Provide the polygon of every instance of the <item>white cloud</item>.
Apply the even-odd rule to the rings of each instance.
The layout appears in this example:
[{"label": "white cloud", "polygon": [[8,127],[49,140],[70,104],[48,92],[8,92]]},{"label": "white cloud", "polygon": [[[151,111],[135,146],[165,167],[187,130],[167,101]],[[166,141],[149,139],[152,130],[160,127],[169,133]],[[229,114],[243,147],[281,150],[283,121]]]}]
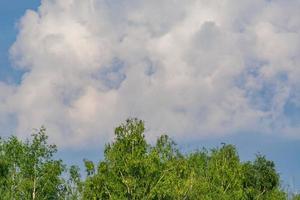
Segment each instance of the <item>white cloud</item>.
[{"label": "white cloud", "polygon": [[299,126],[292,123],[289,115],[285,110],[286,104],[293,104],[294,108],[299,108],[300,70],[300,19],[298,15],[300,0],[286,1],[282,0],[272,1],[251,0],[239,1],[175,0],[155,1],[141,1],[131,0],[116,2],[100,0],[81,1],[77,0],[43,0],[38,11],[27,11],[20,21],[18,37],[11,50],[14,63],[20,68],[27,70],[20,84],[15,88],[9,85],[0,85],[1,119],[5,119],[12,113],[16,119],[16,132],[21,135],[43,124],[47,127],[52,138],[61,145],[70,146],[91,144],[95,142],[105,142],[112,137],[112,128],[128,117],[138,117],[145,120],[153,135],[165,132],[177,138],[197,138],[235,133],[242,131],[280,132],[298,137]]}]

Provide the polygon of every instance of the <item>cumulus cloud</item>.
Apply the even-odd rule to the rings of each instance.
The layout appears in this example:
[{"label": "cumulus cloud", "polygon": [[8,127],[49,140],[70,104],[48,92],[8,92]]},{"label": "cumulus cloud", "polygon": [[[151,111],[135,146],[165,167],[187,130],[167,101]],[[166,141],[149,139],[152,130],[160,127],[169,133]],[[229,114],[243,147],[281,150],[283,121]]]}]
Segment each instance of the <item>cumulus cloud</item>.
[{"label": "cumulus cloud", "polygon": [[138,117],[146,121],[150,137],[165,132],[176,138],[198,139],[204,137],[223,135],[247,131],[255,131],[299,137],[299,114],[293,114],[295,110],[300,111],[300,54],[300,19],[298,15],[300,0],[270,0],[220,1],[194,0],[180,1],[176,0],[152,1],[127,0],[123,1],[87,0],[43,0],[37,12],[29,9],[19,22],[19,33],[16,41],[11,48],[12,61],[17,67],[25,71],[20,84],[15,86],[0,84],[0,124],[13,115],[17,134],[22,135],[43,124],[47,127],[52,138],[61,145],[70,146],[91,144],[95,141],[106,141],[111,138],[113,127],[128,117]]}]

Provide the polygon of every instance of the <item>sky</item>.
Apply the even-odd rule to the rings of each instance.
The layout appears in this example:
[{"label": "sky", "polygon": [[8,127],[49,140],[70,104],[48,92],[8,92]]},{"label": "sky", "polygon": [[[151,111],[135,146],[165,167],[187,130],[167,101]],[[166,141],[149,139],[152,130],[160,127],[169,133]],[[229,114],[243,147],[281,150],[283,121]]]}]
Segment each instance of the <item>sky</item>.
[{"label": "sky", "polygon": [[298,12],[300,8],[300,0],[222,0],[189,0],[185,1],[173,0],[156,1],[136,0],[113,1],[101,0],[28,0],[24,1],[10,0],[1,0],[0,8],[0,136],[4,137],[13,133],[22,138],[28,137],[34,129],[43,125],[47,128],[51,142],[55,142],[61,149],[59,153],[68,163],[80,163],[83,157],[95,160],[101,159],[104,144],[113,139],[113,129],[129,117],[138,117],[146,122],[146,138],[153,142],[162,132],[170,135],[184,151],[191,151],[196,148],[217,146],[224,142],[237,145],[242,160],[253,159],[255,154],[259,152],[274,160],[284,182],[284,186],[300,192],[300,18]]}]

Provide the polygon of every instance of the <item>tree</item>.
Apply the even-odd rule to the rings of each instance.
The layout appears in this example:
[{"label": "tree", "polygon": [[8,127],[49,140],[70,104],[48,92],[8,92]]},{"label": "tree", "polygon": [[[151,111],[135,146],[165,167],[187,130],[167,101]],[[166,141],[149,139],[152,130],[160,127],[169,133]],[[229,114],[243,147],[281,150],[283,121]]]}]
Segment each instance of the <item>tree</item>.
[{"label": "tree", "polygon": [[136,119],[131,119],[115,129],[116,140],[112,144],[108,144],[105,149],[104,154],[105,160],[99,163],[97,172],[94,176],[91,169],[92,163],[86,162],[87,173],[88,177],[85,189],[84,196],[85,199],[140,199],[141,195],[144,195],[144,188],[142,183],[144,176],[146,167],[145,162],[148,147],[143,134],[144,130],[143,122]]},{"label": "tree", "polygon": [[181,163],[184,159],[180,155],[173,142],[166,136],[161,136],[158,140],[156,146],[152,147],[146,142],[144,135],[144,123],[136,119],[130,119],[125,123],[115,129],[115,141],[111,144],[106,145],[104,153],[104,161],[100,162],[96,173],[94,174],[90,166],[94,165],[86,161],[86,166],[88,178],[85,185],[84,198],[87,199],[169,199],[173,199],[176,195],[172,189],[173,186],[181,190],[179,177]]},{"label": "tree", "polygon": [[223,144],[223,146],[219,149],[213,149],[208,163],[208,173],[210,185],[210,190],[213,196],[211,197],[214,199],[241,199],[243,194],[242,187],[242,182],[243,174],[242,169],[238,155],[236,149],[233,145],[227,145]]},{"label": "tree", "polygon": [[93,162],[85,160],[87,178],[83,187],[83,199],[125,199],[132,200],[136,199],[167,200],[172,199],[210,200],[219,199],[223,200],[240,199],[250,200],[259,199],[264,199],[268,200],[277,199],[286,199],[285,193],[280,190],[279,181],[279,177],[276,172],[274,163],[259,155],[254,162],[241,163],[236,148],[232,145],[227,145],[223,144],[220,148],[215,148],[209,151],[205,149],[186,155],[181,154],[177,148],[175,143],[166,135],[159,137],[154,147],[146,142],[144,134],[144,123],[136,119],[129,119],[123,124],[115,129],[115,140],[111,143],[106,145],[104,153],[104,160],[99,163],[96,170]]},{"label": "tree", "polygon": [[42,127],[38,132],[32,135],[32,141],[23,142],[17,139],[15,136],[11,137],[6,141],[1,142],[0,166],[3,176],[1,176],[1,182],[5,182],[5,187],[2,188],[1,197],[5,196],[5,199],[61,199],[63,194],[58,187],[64,182],[60,176],[64,170],[64,165],[62,164],[62,160],[54,160],[53,156],[57,149],[55,145],[48,145],[47,142],[48,136],[46,136],[46,130]]},{"label": "tree", "polygon": [[300,200],[300,194],[295,194],[294,196],[293,194],[292,200]]},{"label": "tree", "polygon": [[25,148],[23,143],[14,136],[13,136],[8,139],[8,141],[3,141],[1,144],[1,156],[3,172],[2,182],[4,182],[5,186],[3,188],[1,193],[4,198],[11,199],[18,199],[20,194],[22,193],[21,189],[22,183],[22,177],[20,173],[19,173],[21,169],[20,169],[24,155]]},{"label": "tree", "polygon": [[72,165],[69,169],[69,178],[66,183],[65,189],[66,191],[65,198],[69,200],[75,200],[82,199],[82,194],[81,196],[82,190],[82,184],[80,172],[80,168],[78,166]]},{"label": "tree", "polygon": [[258,154],[254,162],[246,162],[243,167],[244,167],[244,171],[245,177],[243,183],[246,194],[247,199],[285,199],[286,195],[281,192],[279,188],[279,176],[275,169],[275,165],[273,161],[267,160],[265,156]]},{"label": "tree", "polygon": [[[154,145],[147,143],[144,133],[145,129],[143,121],[136,119],[128,119],[126,123],[122,124],[115,129],[115,139],[104,147],[104,159],[97,164],[89,160],[84,159],[86,178],[82,180],[79,167],[73,165],[68,168],[68,174],[63,174],[67,169],[61,160],[53,159],[58,147],[54,145],[49,145],[46,131],[43,127],[33,134],[30,140],[24,142],[13,136],[6,140],[0,139],[0,199],[9,199],[16,200],[21,199],[44,200],[56,199],[73,200],[77,199],[98,200],[213,200],[217,199],[224,200],[282,200],[287,199],[287,195],[280,187],[280,178],[276,170],[274,162],[259,154],[254,161],[241,162],[236,148],[232,145],[222,144],[221,148],[214,148],[210,150],[204,149],[185,154],[181,153],[172,139],[166,135],[160,136]],[[299,195],[293,195],[292,200],[299,199]]]}]

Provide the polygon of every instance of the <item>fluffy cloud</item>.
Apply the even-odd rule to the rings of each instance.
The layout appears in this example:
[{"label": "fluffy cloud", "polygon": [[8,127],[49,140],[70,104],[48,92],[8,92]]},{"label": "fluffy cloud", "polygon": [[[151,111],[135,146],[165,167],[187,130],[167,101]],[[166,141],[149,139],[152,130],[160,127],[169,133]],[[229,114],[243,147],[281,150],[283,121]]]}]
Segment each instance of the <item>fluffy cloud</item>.
[{"label": "fluffy cloud", "polygon": [[42,124],[47,127],[52,139],[62,145],[69,146],[92,144],[94,140],[106,142],[111,137],[113,127],[128,117],[138,117],[146,121],[150,137],[154,137],[161,132],[166,132],[174,137],[194,139],[248,131],[255,131],[299,137],[299,114],[292,114],[300,110],[300,19],[298,15],[300,0],[271,0],[219,1],[196,0],[180,1],[176,0],[152,1],[129,0],[123,1],[87,0],[43,0],[37,12],[28,10],[20,21],[18,38],[10,50],[15,66],[25,71],[20,84],[15,86],[0,84],[0,116],[2,124],[13,116],[16,126],[16,133],[22,136]]}]

